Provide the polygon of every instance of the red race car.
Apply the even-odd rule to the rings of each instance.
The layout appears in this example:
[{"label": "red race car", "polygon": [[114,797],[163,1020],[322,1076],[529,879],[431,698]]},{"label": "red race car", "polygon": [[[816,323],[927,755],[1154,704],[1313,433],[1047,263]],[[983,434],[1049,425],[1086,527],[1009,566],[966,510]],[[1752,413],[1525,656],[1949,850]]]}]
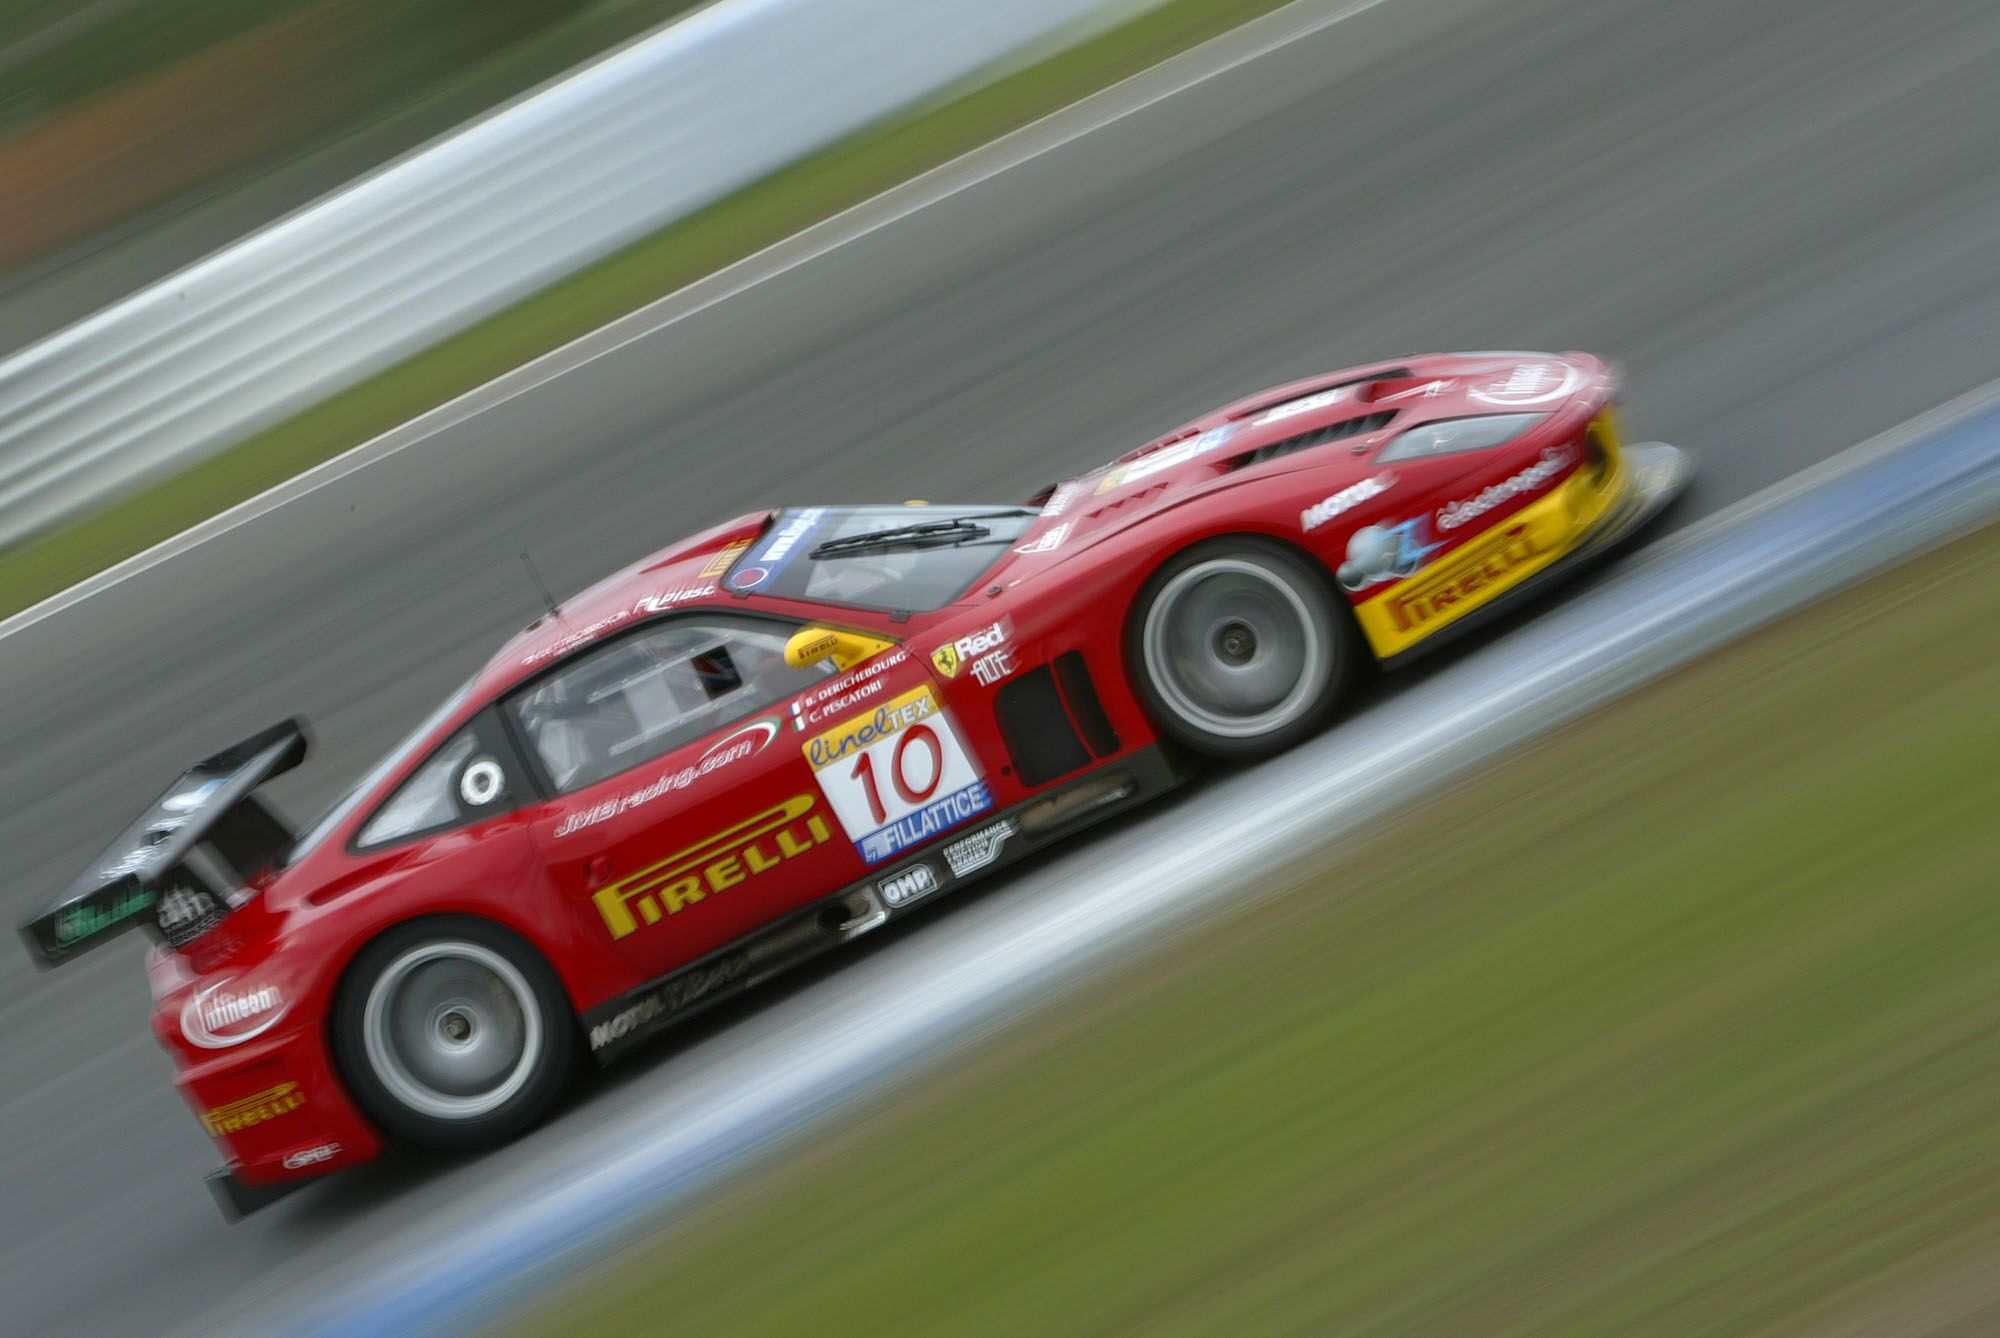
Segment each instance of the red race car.
[{"label": "red race car", "polygon": [[1615,373],[1591,356],[1498,353],[1417,358],[1288,384],[1224,408],[1021,506],[811,506],[749,515],[662,550],[537,618],[314,825],[296,833],[254,791],[305,756],[303,728],[287,721],[190,769],[23,934],[40,963],[59,963],[135,923],[150,929],[155,1031],[228,1168],[210,1177],[226,1212],[242,1213],[302,1180],[375,1157],[389,1137],[440,1147],[472,1147],[512,1137],[549,1110],[583,1053],[607,1061],[671,1024],[1177,783],[1199,760],[1261,758],[1319,730],[1368,668],[1402,659],[1625,536],[1667,503],[1690,476],[1689,457],[1667,444],[1619,445],[1612,422]]}]

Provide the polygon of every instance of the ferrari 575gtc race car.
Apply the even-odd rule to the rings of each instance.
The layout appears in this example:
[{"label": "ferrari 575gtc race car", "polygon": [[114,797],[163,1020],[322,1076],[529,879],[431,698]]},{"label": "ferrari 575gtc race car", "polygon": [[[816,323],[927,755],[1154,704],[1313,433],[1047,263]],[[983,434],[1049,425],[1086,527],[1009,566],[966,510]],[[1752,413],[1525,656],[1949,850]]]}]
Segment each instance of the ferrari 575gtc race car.
[{"label": "ferrari 575gtc race car", "polygon": [[547,1111],[584,1053],[601,1060],[816,953],[913,911],[1080,827],[1166,790],[1203,758],[1254,759],[1286,747],[1329,722],[1359,673],[1408,655],[1630,533],[1680,491],[1691,467],[1672,445],[1620,445],[1613,427],[1614,373],[1589,355],[1493,354],[1424,357],[1286,384],[1218,411],[1019,506],[804,506],[740,517],[632,565],[532,622],[319,820],[297,833],[255,791],[307,751],[299,722],[279,724],[194,766],[23,932],[38,961],[57,964],[134,924],[148,928],[155,1031],[228,1168],[210,1177],[226,1210],[240,1213],[296,1182],[375,1157],[388,1138],[466,1148],[512,1137]]}]

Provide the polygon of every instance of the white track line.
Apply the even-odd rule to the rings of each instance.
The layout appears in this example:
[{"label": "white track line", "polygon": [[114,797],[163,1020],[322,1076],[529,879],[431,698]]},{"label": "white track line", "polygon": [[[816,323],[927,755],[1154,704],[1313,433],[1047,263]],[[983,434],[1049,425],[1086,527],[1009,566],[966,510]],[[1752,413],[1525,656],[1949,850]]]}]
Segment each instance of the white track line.
[{"label": "white track line", "polygon": [[1050,152],[1385,2],[1380,0],[1297,1],[956,158],[566,344],[26,609],[0,623],[0,639],[18,633],[201,545],[575,370]]}]

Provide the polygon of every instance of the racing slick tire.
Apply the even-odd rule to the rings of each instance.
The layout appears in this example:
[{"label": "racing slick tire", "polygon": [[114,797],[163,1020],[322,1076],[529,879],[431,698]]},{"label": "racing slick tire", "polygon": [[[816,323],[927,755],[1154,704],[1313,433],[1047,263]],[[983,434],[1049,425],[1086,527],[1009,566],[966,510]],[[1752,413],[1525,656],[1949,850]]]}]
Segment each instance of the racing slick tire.
[{"label": "racing slick tire", "polygon": [[1271,756],[1312,735],[1329,721],[1364,660],[1355,625],[1335,603],[1337,597],[1324,572],[1308,558],[1274,541],[1241,536],[1205,542],[1178,554],[1155,573],[1139,596],[1129,628],[1128,658],[1139,697],[1161,735],[1204,757],[1246,762]]},{"label": "racing slick tire", "polygon": [[463,917],[438,917],[404,923],[379,936],[357,956],[341,988],[332,1030],[336,1059],[358,1104],[387,1132],[412,1144],[466,1151],[506,1141],[536,1122],[564,1091],[578,1055],[576,1021],[552,968],[522,940],[491,922]]}]

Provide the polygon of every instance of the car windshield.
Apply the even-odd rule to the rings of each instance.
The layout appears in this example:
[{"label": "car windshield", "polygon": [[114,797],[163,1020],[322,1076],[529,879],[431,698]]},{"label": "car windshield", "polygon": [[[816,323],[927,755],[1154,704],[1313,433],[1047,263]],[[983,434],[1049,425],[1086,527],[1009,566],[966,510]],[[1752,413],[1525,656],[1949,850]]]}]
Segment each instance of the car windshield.
[{"label": "car windshield", "polygon": [[961,598],[1038,517],[1038,510],[1018,507],[909,505],[841,508],[822,507],[787,509],[725,578],[725,589],[886,611],[929,611]]}]

